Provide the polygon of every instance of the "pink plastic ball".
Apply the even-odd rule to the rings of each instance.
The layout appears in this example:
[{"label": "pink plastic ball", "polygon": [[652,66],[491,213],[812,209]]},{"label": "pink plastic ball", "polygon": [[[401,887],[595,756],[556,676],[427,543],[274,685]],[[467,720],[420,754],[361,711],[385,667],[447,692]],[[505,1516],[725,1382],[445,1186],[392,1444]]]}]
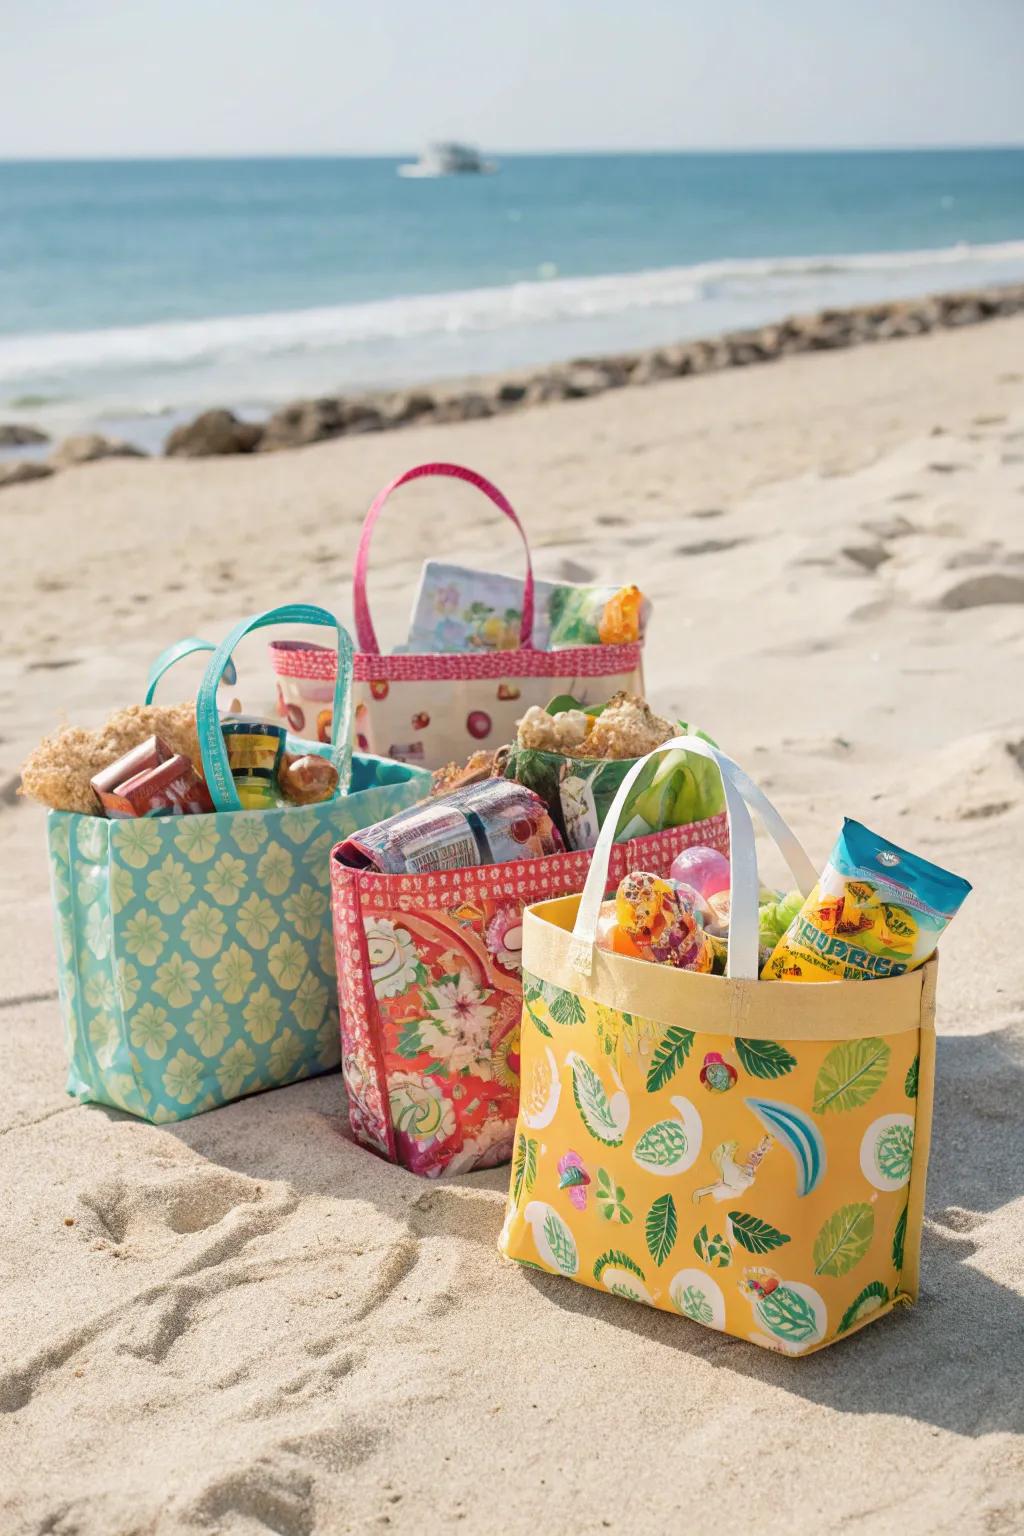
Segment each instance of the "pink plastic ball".
[{"label": "pink plastic ball", "polygon": [[681,851],[673,860],[670,875],[673,880],[691,886],[705,899],[722,891],[729,891],[731,884],[729,860],[719,851],[703,845],[698,845]]}]

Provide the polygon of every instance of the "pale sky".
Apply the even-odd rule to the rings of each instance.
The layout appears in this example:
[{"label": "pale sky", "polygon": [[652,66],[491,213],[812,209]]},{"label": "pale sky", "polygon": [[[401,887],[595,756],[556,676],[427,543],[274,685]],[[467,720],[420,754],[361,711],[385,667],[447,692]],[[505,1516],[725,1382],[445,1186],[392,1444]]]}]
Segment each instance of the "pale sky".
[{"label": "pale sky", "polygon": [[1024,0],[517,0],[514,5],[490,0],[278,0],[0,0],[0,157],[303,153],[407,153],[433,137],[462,137],[493,150],[862,146],[1024,143]]}]

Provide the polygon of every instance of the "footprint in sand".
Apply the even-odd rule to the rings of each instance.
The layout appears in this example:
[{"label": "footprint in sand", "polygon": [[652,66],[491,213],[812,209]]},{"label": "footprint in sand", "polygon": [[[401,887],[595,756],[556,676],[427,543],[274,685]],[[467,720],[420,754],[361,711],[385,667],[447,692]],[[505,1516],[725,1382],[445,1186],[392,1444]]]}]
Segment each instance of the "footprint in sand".
[{"label": "footprint in sand", "polygon": [[935,606],[948,611],[953,611],[995,604],[1013,604],[1024,603],[1024,574],[1013,574],[1001,572],[988,572],[959,581],[942,593]]}]

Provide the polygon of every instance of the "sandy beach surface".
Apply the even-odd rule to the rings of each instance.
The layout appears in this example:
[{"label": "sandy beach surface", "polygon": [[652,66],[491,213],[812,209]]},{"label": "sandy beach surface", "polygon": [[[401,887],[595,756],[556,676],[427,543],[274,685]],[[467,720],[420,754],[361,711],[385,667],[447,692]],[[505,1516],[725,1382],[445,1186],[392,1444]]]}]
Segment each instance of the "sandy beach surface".
[{"label": "sandy beach surface", "polygon": [[[0,794],[3,882],[0,1024],[4,1069],[0,1134],[0,1511],[5,1536],[163,1536],[167,1533],[495,1532],[555,1536],[608,1532],[1017,1532],[1024,1528],[1024,948],[1020,941],[1024,780],[1024,318],[629,390],[494,420],[344,440],[294,452],[225,461],[108,461],[0,492],[2,604]],[[241,613],[297,597],[348,610],[356,529],[375,490],[400,469],[430,458],[464,461],[496,479],[524,515],[542,575],[635,579],[655,601],[646,677],[653,702],[701,724],[756,775],[821,862],[845,813],[967,876],[976,888],[942,948],[937,1096],[920,1303],[803,1362],[788,1359],[498,1259],[506,1170],[425,1183],[353,1146],[336,1073],[161,1129],[65,1098],[41,810],[16,800],[17,765],[39,736],[61,720],[89,724],[138,697],[153,654],[189,632],[219,636]],[[399,640],[422,557],[437,552],[518,569],[515,540],[463,486],[441,483],[405,490],[375,540],[371,593],[380,632]],[[260,638],[243,653],[243,679],[264,664]]]}]

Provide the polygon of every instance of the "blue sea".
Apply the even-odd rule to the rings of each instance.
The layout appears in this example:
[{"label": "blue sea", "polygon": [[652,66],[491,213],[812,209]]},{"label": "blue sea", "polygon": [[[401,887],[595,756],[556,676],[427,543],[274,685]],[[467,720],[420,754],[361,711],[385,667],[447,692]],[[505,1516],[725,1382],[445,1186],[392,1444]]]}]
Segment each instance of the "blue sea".
[{"label": "blue sea", "polygon": [[208,404],[229,404],[257,415],[293,395],[465,375],[689,338],[817,307],[1024,279],[1024,149],[838,153],[550,155],[500,158],[496,175],[404,180],[393,159],[283,159],[0,163],[0,416],[67,428],[114,422],[150,447],[181,417]]}]

